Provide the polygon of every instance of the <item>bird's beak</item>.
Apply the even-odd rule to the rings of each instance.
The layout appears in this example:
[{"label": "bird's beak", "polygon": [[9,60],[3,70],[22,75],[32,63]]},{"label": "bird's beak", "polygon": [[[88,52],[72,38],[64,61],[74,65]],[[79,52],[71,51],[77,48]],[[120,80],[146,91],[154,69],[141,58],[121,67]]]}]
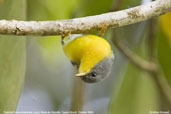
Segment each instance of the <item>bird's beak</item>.
[{"label": "bird's beak", "polygon": [[80,77],[85,76],[88,74],[84,72],[81,73],[79,73],[75,74],[76,77]]}]

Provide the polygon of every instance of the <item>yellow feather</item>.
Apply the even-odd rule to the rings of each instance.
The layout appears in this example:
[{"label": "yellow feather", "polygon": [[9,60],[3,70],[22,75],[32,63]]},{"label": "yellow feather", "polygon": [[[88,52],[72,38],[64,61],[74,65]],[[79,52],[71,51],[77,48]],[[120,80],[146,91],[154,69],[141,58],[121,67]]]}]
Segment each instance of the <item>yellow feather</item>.
[{"label": "yellow feather", "polygon": [[74,39],[63,46],[64,50],[65,53],[68,58],[72,61],[76,63],[80,63],[79,71],[80,73],[83,72],[88,73],[95,65],[106,57],[108,56],[112,56],[112,52],[110,46],[107,41],[100,37],[93,35],[87,35],[85,36],[81,36]]}]

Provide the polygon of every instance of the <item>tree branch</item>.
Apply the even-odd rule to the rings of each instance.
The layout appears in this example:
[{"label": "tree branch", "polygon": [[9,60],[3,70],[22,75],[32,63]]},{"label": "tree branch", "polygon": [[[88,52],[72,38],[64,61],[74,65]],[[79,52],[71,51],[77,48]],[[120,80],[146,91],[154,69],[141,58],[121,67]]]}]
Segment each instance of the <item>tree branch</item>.
[{"label": "tree branch", "polygon": [[159,66],[156,61],[148,61],[140,57],[130,49],[121,41],[120,40],[117,35],[117,34],[121,34],[119,33],[114,30],[112,33],[112,42],[122,53],[124,55],[138,68],[149,73],[153,78],[156,84],[159,89],[161,94],[165,96],[166,101],[167,101],[169,106],[171,107],[171,88],[167,81],[161,73]]},{"label": "tree branch", "polygon": [[84,101],[85,98],[85,89],[86,87],[85,82],[83,82],[79,77],[79,79],[76,77],[75,76],[72,90],[72,91],[71,107],[70,108],[71,111],[83,111],[84,106],[85,102],[84,104],[85,100]]},{"label": "tree branch", "polygon": [[171,1],[169,0],[156,0],[156,1],[148,3],[143,5],[128,9],[115,12],[112,12],[99,15],[72,19],[67,20],[47,21],[21,21],[13,20],[9,21],[5,20],[0,20],[0,34],[7,35],[34,35],[38,36],[57,35],[61,35],[63,32],[68,31],[72,33],[72,34],[89,32],[90,31],[94,29],[100,29],[105,22],[107,26],[107,27],[111,27],[113,28],[120,27],[126,25],[133,24],[138,22],[143,21],[155,16],[158,16],[167,12],[171,11]]},{"label": "tree branch", "polygon": [[139,68],[142,70],[146,71],[150,73],[152,73],[156,72],[157,68],[157,66],[152,62],[147,61],[143,59],[140,57],[130,49],[120,40],[118,36],[120,33],[117,32],[119,31],[114,30],[112,33],[112,39],[111,39],[113,44],[121,51],[123,55],[127,57],[127,58]]},{"label": "tree branch", "polygon": [[147,38],[148,54],[149,58],[149,62],[155,62],[156,64],[157,65],[158,65],[158,70],[155,70],[157,71],[153,73],[152,76],[156,84],[159,89],[160,95],[163,97],[165,97],[165,100],[169,107],[170,109],[171,107],[171,88],[168,82],[165,78],[166,77],[162,75],[161,72],[161,68],[159,68],[159,66],[157,62],[156,60],[156,56],[154,55],[156,55],[155,51],[156,53],[155,47],[156,37],[155,32],[156,34],[156,25],[158,25],[158,21],[154,18],[153,18],[151,19],[150,19],[148,23],[149,23],[149,30]]}]

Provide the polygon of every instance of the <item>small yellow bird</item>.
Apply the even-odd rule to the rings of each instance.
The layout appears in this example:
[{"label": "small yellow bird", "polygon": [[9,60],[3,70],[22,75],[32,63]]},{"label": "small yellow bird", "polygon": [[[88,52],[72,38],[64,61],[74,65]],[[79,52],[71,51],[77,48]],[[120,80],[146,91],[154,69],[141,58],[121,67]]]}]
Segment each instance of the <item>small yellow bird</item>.
[{"label": "small yellow bird", "polygon": [[77,37],[74,39],[65,44],[63,44],[63,48],[66,55],[71,61],[71,63],[77,66],[78,70],[78,74],[74,75],[80,77],[81,77],[82,80],[86,82],[91,83],[97,82],[102,80],[110,74],[111,69],[114,58],[114,56],[109,43],[107,41],[100,37],[95,35],[86,35],[78,37]]}]

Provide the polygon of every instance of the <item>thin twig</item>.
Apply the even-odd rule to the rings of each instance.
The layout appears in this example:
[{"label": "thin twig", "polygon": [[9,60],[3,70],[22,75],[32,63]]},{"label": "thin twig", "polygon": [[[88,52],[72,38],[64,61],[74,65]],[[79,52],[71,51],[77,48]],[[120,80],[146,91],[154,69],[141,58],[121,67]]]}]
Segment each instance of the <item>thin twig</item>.
[{"label": "thin twig", "polygon": [[156,84],[159,89],[160,92],[163,97],[164,95],[164,99],[165,98],[167,102],[165,102],[169,104],[168,105],[171,109],[171,88],[168,82],[165,78],[160,72],[160,68],[158,71],[152,74],[151,74]]},{"label": "thin twig", "polygon": [[123,42],[121,42],[117,35],[119,35],[114,32],[116,31],[113,31],[112,36],[112,41],[113,43],[125,56],[139,68],[143,70],[152,73],[150,72],[155,72],[156,68],[156,66],[153,62],[149,62],[141,58],[135,53],[126,46],[125,46]]},{"label": "thin twig", "polygon": [[84,102],[84,98],[85,84],[80,78],[75,78],[73,83],[72,94],[72,98],[70,110],[73,111],[82,111],[83,110]]},{"label": "thin twig", "polygon": [[161,15],[167,12],[171,11],[171,1],[169,0],[157,0],[153,2],[152,2],[139,6],[120,11],[107,13],[99,15],[72,19],[67,20],[47,21],[18,21],[14,20],[10,21],[4,20],[0,20],[0,34],[7,35],[35,35],[39,36],[56,35],[62,35],[60,34],[64,32],[62,31],[70,31],[72,34],[89,32],[90,31],[94,29],[100,29],[104,22],[108,26],[106,27],[110,27],[114,28],[132,24],[146,20],[152,17]]},{"label": "thin twig", "polygon": [[[158,66],[156,59],[156,58],[155,54],[156,55],[155,51],[156,51],[155,45],[156,41],[156,34],[155,36],[157,25],[158,25],[157,21],[158,22],[155,18],[151,18],[153,19],[150,19],[148,23],[149,23],[149,29],[147,42],[148,46],[147,44],[148,49],[147,52],[148,50],[149,61],[157,63],[156,64],[156,66],[157,64],[159,69],[159,64]],[[161,95],[165,97],[166,103],[168,103],[171,108],[171,88],[169,84],[162,74],[159,72],[161,72],[160,69],[156,70],[153,74],[151,74],[159,89]]]},{"label": "thin twig", "polygon": [[160,70],[158,64],[152,61],[148,61],[143,59],[140,57],[126,46],[127,45],[123,45],[125,44],[119,40],[121,39],[116,38],[119,37],[115,35],[117,35],[114,30],[114,32],[112,34],[112,41],[114,44],[122,53],[123,54],[135,65],[142,70],[147,72],[151,75],[152,75],[160,91],[165,97],[171,107],[171,88],[170,86],[164,77],[160,74]]},{"label": "thin twig", "polygon": [[155,37],[156,30],[157,26],[156,28],[157,22],[157,20],[153,18],[148,21],[149,26],[147,27],[149,27],[148,36],[147,42],[148,46],[147,44],[148,50],[148,54],[150,61],[154,61],[155,57],[155,39],[156,35]]}]

